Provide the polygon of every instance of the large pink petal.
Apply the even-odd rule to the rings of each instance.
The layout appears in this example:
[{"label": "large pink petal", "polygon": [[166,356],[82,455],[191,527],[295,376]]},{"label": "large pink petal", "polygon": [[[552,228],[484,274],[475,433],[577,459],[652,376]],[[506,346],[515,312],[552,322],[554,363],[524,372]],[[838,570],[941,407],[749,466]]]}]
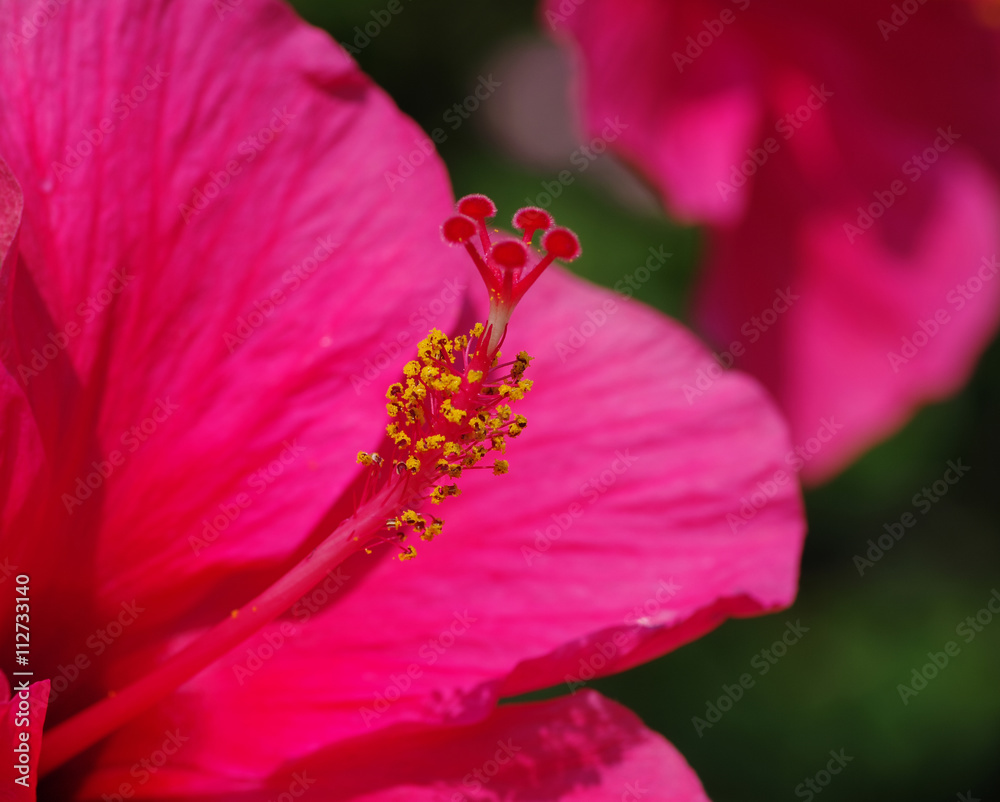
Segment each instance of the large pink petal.
[{"label": "large pink petal", "polygon": [[[875,184],[867,199],[844,191],[840,203],[816,203],[810,189],[797,186],[780,160],[761,181],[763,199],[738,229],[719,232],[702,288],[700,310],[721,351],[732,352],[734,342],[746,350],[735,364],[764,378],[788,413],[804,479],[823,480],[905,422],[919,403],[945,398],[968,381],[983,345],[992,338],[1000,321],[1000,282],[997,259],[1000,248],[1000,188],[982,163],[958,150],[945,153],[933,169],[914,182],[900,174]],[[892,198],[891,207],[877,218],[863,216],[878,199]],[[899,149],[887,163],[901,166],[916,149]],[[895,198],[889,188],[895,180],[906,192]],[[777,242],[771,233],[781,227],[789,233]]]},{"label": "large pink petal", "polygon": [[[353,453],[381,440],[383,383],[396,372],[429,315],[445,326],[459,313],[456,256],[440,250],[436,226],[450,212],[451,196],[443,166],[418,150],[425,137],[331,40],[273,0],[247,0],[237,5],[171,2],[54,4],[50,19],[22,42],[24,19],[39,11],[38,3],[18,0],[0,10],[0,111],[0,152],[25,191],[19,261],[3,269],[12,297],[13,336],[5,334],[4,361],[30,403],[53,476],[36,519],[4,533],[4,554],[30,538],[49,556],[34,572],[37,595],[51,607],[41,631],[68,633],[48,665],[87,649],[82,639],[115,618],[123,601],[147,608],[132,632],[177,615],[235,567],[271,565],[294,551],[354,478]],[[65,503],[78,489],[83,502]]]},{"label": "large pink petal", "polygon": [[[110,750],[153,748],[143,737],[175,727],[195,735],[186,753],[187,767],[247,781],[276,769],[280,760],[302,758],[318,747],[398,724],[469,723],[486,717],[498,697],[621,670],[689,641],[734,615],[750,615],[787,606],[794,597],[803,527],[798,488],[787,462],[788,442],[783,423],[757,385],[742,375],[713,371],[711,357],[687,332],[656,313],[555,270],[541,279],[515,314],[507,350],[533,352],[535,388],[522,405],[530,426],[508,449],[513,473],[502,478],[475,471],[462,478],[463,496],[441,509],[447,521],[444,536],[419,548],[419,557],[411,563],[356,558],[293,609],[293,613],[192,681],[154,714],[112,738]],[[703,393],[694,389],[701,372],[717,377]]]},{"label": "large pink petal", "polygon": [[[22,388],[15,377],[9,373],[5,365],[0,365],[0,532],[12,530],[18,517],[25,514],[32,505],[31,493],[38,490],[45,461],[40,438],[31,410]],[[10,298],[4,278],[10,275],[16,256],[15,242],[20,227],[23,199],[19,185],[4,161],[0,158],[0,294],[0,356],[7,361],[10,335],[1,328],[9,319]],[[4,567],[8,566],[10,558],[18,559],[18,553],[26,544],[9,544]],[[36,497],[33,503],[40,504],[42,499]]]},{"label": "large pink petal", "polygon": [[[561,0],[548,0],[541,12],[556,31],[571,34],[575,43],[588,136],[601,136],[654,180],[671,212],[681,220],[735,221],[742,215],[748,195],[719,192],[718,182],[728,180],[733,166],[746,158],[746,149],[757,144],[763,116],[758,78],[761,67],[736,18],[742,16],[735,5],[723,8],[725,22],[713,16],[711,23],[724,35],[710,34],[704,4],[688,4],[655,0],[590,0],[566,13],[567,4]],[[698,36],[712,41],[708,48],[698,45]]]},{"label": "large pink petal", "polygon": [[663,802],[708,802],[695,773],[665,739],[645,728],[634,714],[593,692],[589,691],[542,703],[499,707],[489,718],[473,726],[432,729],[408,733],[386,733],[374,738],[364,738],[319,752],[276,771],[261,789],[234,793],[231,785],[206,779],[194,788],[184,769],[186,743],[180,742],[174,757],[156,774],[126,774],[126,765],[135,755],[121,753],[122,767],[108,766],[90,777],[79,798],[97,798],[103,793],[119,791],[122,781],[134,790],[136,799],[160,798],[173,793],[224,793],[235,802],[264,802],[283,794],[316,796],[325,800],[355,800],[369,802],[481,799],[610,800],[647,799]]},{"label": "large pink petal", "polygon": [[[751,352],[738,364],[766,381],[790,417],[806,480],[824,480],[873,442],[903,425],[918,404],[954,393],[968,377],[979,354],[997,329],[997,281],[960,307],[947,299],[961,285],[978,283],[981,264],[996,252],[998,239],[996,175],[1000,157],[995,131],[1000,123],[1000,82],[1000,36],[979,20],[970,2],[932,3],[913,15],[856,0],[820,0],[814,3],[695,4],[634,0],[626,3],[590,2],[553,23],[574,36],[580,55],[588,126],[617,113],[632,126],[613,146],[650,175],[677,216],[711,223],[711,266],[702,286],[699,313],[721,350],[744,347]],[[846,242],[843,229],[899,179],[909,194],[860,242]],[[899,371],[887,370],[887,353],[901,349],[940,308],[950,322]],[[790,285],[803,301],[766,335],[755,320]],[[904,172],[943,131],[954,131],[958,138],[927,174]],[[843,429],[830,443],[816,439],[832,415]],[[692,185],[730,211],[727,216],[698,194]],[[552,0],[543,7],[549,16],[567,8]],[[821,110],[804,106],[829,92]]]}]

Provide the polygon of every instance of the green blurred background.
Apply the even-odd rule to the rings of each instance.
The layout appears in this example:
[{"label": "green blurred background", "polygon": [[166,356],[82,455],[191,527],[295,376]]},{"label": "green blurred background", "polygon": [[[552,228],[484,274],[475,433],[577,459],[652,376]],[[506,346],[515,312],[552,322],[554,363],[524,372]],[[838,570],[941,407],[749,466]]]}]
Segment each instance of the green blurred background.
[{"label": "green blurred background", "polygon": [[[957,625],[983,608],[1000,582],[1000,514],[997,455],[1000,450],[1000,347],[994,343],[960,397],[922,411],[902,433],[876,448],[832,483],[806,494],[810,533],[805,545],[800,594],[793,608],[777,615],[729,622],[703,639],[626,674],[595,683],[600,690],[628,706],[681,749],[716,802],[813,798],[804,782],[825,768],[833,749],[853,758],[816,797],[822,800],[912,800],[916,802],[1000,798],[1000,614],[967,644],[955,632]],[[582,171],[570,164],[571,144],[561,164],[533,168],[511,155],[495,125],[520,85],[506,80],[502,54],[513,47],[545,49],[532,2],[489,4],[441,0],[396,0],[400,13],[391,14],[387,0],[297,0],[293,3],[304,17],[356,49],[358,62],[427,132],[443,126],[448,136],[438,149],[449,168],[456,193],[485,192],[508,214],[544,189],[562,169],[571,169],[573,180],[549,207],[559,221],[584,235],[585,254],[572,267],[583,276],[609,287],[644,262],[649,247],[664,244],[675,256],[636,294],[641,300],[689,323],[685,310],[700,252],[700,232],[676,227],[646,203],[620,201],[599,168]],[[889,551],[860,577],[854,558],[905,512],[915,512],[911,497],[940,478],[948,460],[960,460],[972,469]],[[957,640],[962,652],[904,706],[896,688],[950,640]],[[748,672],[756,682],[712,727],[698,734],[691,721]],[[454,131],[443,114],[475,90],[481,76],[491,73],[504,84]],[[809,631],[763,677],[750,662],[797,620]],[[355,28],[367,25],[378,33],[365,44]],[[543,58],[537,80],[545,83]]]}]

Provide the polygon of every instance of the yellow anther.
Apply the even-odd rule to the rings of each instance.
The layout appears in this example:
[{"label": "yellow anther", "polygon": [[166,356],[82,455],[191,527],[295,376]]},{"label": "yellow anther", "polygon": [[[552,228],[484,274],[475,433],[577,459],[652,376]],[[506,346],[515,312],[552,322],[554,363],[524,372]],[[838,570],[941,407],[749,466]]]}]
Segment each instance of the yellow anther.
[{"label": "yellow anther", "polygon": [[433,388],[438,391],[444,393],[452,393],[457,392],[461,385],[461,377],[448,373],[435,380],[430,383]]},{"label": "yellow anther", "polygon": [[431,499],[432,503],[439,504],[446,498],[460,495],[462,493],[455,483],[450,485],[444,485],[435,487],[431,494]]},{"label": "yellow anther", "polygon": [[527,368],[530,362],[533,358],[528,355],[525,351],[520,351],[515,361],[511,368],[511,375],[515,380],[520,378]]},{"label": "yellow anther", "polygon": [[460,423],[467,415],[467,411],[455,408],[451,404],[450,399],[446,399],[442,404],[440,408],[441,414],[449,421],[453,423]]},{"label": "yellow anther", "polygon": [[427,525],[426,530],[421,535],[421,540],[429,541],[442,532],[444,521],[433,516],[431,523]]},{"label": "yellow anther", "polygon": [[463,461],[463,464],[467,467],[471,467],[473,466],[486,456],[487,450],[481,446],[476,446],[470,450]]},{"label": "yellow anther", "polygon": [[422,401],[426,396],[427,391],[425,386],[411,378],[407,379],[407,387],[403,394],[403,399],[409,401],[417,400]]},{"label": "yellow anther", "polygon": [[499,393],[502,397],[506,397],[513,401],[518,401],[523,399],[525,392],[531,387],[529,382],[527,389],[520,386],[526,382],[520,382],[517,387],[506,384],[501,385],[499,389]]},{"label": "yellow anther", "polygon": [[423,452],[440,449],[445,442],[446,438],[442,435],[432,435],[418,440],[416,444],[416,450]]},{"label": "yellow anther", "polygon": [[[523,350],[510,365],[511,369],[506,381],[497,386],[493,383],[484,385],[488,372],[480,362],[475,370],[456,371],[457,355],[464,355],[487,335],[487,326],[477,322],[467,336],[459,336],[452,340],[435,328],[418,344],[417,359],[407,362],[403,370],[406,379],[389,385],[386,392],[387,412],[391,419],[386,427],[387,434],[401,452],[393,462],[394,472],[383,480],[393,481],[405,470],[421,476],[420,487],[414,489],[435,504],[462,494],[457,484],[433,485],[437,479],[460,479],[465,468],[476,466],[492,451],[497,457],[506,453],[506,436],[518,437],[528,421],[521,414],[514,417],[509,402],[519,400],[532,388],[532,382],[521,378],[532,359]],[[442,532],[443,520],[429,515],[430,521],[413,509],[405,509],[386,521],[386,529],[402,542],[410,531],[429,541]],[[381,466],[384,461],[378,454],[358,452],[358,462],[365,466]],[[504,459],[495,459],[488,467],[495,476],[509,473],[509,463]],[[406,545],[398,556],[402,560],[414,559],[417,549]],[[453,398],[462,398],[463,409],[452,405]],[[501,353],[495,351],[493,365],[501,363]]]},{"label": "yellow anther", "polygon": [[425,364],[430,364],[435,360],[442,360],[446,358],[450,362],[454,362],[454,347],[449,338],[437,329],[432,329],[426,338],[418,343],[418,355]]},{"label": "yellow anther", "polygon": [[436,468],[443,473],[445,473],[452,478],[459,478],[462,473],[462,469],[460,465],[451,463],[444,459],[439,459],[436,464]]},{"label": "yellow anther", "polygon": [[387,427],[387,432],[391,438],[397,445],[401,445],[408,448],[412,441],[409,435],[401,431],[398,425],[394,424],[389,424]]}]

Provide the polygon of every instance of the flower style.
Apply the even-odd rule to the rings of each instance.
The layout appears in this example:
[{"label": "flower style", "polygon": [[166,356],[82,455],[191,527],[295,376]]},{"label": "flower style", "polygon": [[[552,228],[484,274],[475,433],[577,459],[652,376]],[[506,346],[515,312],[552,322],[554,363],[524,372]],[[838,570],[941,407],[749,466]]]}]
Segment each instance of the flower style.
[{"label": "flower style", "polygon": [[766,383],[789,416],[806,480],[822,481],[905,422],[918,404],[954,393],[968,378],[978,356],[997,329],[1000,289],[997,273],[1000,150],[997,146],[998,39],[995,28],[983,23],[990,6],[957,0],[913,6],[915,13],[863,2],[626,0],[594,0],[578,6],[549,0],[542,10],[550,25],[574,39],[582,73],[586,127],[598,132],[606,117],[617,115],[628,127],[613,145],[653,181],[669,210],[680,219],[708,224],[709,262],[696,298],[696,315],[719,347],[719,362],[749,370]]},{"label": "flower style", "polygon": [[[479,195],[462,200],[455,215],[443,165],[433,158],[402,183],[385,178],[421,134],[327,37],[272,0],[213,4],[162,2],[62,5],[26,32],[33,4],[13,1],[1,10],[0,255],[3,259],[0,555],[31,584],[31,670],[39,687],[31,741],[36,748],[46,682],[51,684],[41,752],[39,799],[163,798],[266,799],[312,792],[320,799],[429,799],[530,793],[538,798],[619,798],[637,780],[666,799],[704,799],[698,780],[672,747],[627,711],[589,690],[546,702],[497,707],[502,698],[624,670],[698,637],[725,619],[779,609],[794,597],[803,525],[797,486],[780,469],[788,445],[783,423],[755,383],[736,373],[722,378],[697,408],[683,398],[683,377],[711,360],[694,338],[661,316],[587,285],[549,263],[577,255],[576,239],[537,209],[517,213],[520,239],[487,230],[493,205]],[[559,339],[593,309],[605,310],[608,322],[569,360],[553,358]],[[489,289],[465,288],[474,269]]]}]

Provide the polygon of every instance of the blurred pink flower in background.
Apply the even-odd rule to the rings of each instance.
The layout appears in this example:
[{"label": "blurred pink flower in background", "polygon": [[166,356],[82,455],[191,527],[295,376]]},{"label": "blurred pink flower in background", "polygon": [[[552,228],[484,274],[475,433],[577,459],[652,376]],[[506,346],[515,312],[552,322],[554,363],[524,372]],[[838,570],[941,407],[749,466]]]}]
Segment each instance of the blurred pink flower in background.
[{"label": "blurred pink flower in background", "polygon": [[[453,203],[444,167],[434,156],[402,182],[385,179],[424,137],[330,40],[269,0],[230,4],[147,2],[62,6],[28,37],[21,19],[36,7],[25,0],[0,11],[0,109],[0,221],[2,317],[0,554],[32,581],[32,671],[52,684],[45,726],[57,725],[153,670],[291,567],[354,509],[358,449],[377,450],[385,436],[384,394],[431,325],[450,331],[486,317],[486,298],[471,267],[438,238]],[[416,799],[522,792],[541,798],[617,799],[637,780],[664,799],[704,799],[698,779],[668,743],[624,709],[591,691],[531,705],[497,706],[498,699],[624,670],[698,637],[726,619],[784,608],[794,597],[803,527],[797,484],[782,468],[789,445],[783,423],[760,388],[744,375],[726,375],[692,407],[682,384],[712,359],[691,335],[661,315],[588,285],[553,266],[521,303],[504,348],[533,352],[535,391],[519,405],[532,425],[510,450],[511,476],[470,475],[445,509],[446,533],[408,565],[363,554],[351,558],[289,612],[42,784],[41,799],[189,796],[255,800],[320,788],[325,798]],[[564,361],[554,351],[569,329],[599,318],[593,337]]]},{"label": "blurred pink flower in background", "polygon": [[952,394],[964,383],[997,327],[1000,139],[998,33],[987,24],[988,5],[949,0],[934,3],[872,4],[858,0],[797,3],[780,0],[586,0],[550,0],[541,7],[546,23],[575,45],[587,134],[597,135],[608,118],[619,117],[628,127],[612,146],[656,185],[669,212],[682,221],[707,224],[708,262],[695,298],[697,316],[716,346],[720,363],[750,370],[771,389],[789,417],[806,480],[822,481],[905,422],[919,404]]}]

